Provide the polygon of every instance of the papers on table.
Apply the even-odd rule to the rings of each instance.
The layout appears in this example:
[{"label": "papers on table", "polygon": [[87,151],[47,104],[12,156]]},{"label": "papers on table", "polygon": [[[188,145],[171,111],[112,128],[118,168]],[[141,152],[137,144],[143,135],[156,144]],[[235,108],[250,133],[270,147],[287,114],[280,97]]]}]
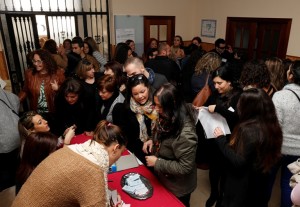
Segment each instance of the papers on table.
[{"label": "papers on table", "polygon": [[141,195],[145,195],[149,191],[148,189],[142,181],[139,174],[135,174],[133,175],[128,177],[126,180],[125,184],[122,189],[127,192],[131,194]]},{"label": "papers on table", "polygon": [[216,127],[220,127],[224,133],[225,134],[231,134],[228,124],[225,118],[218,113],[214,112],[215,113],[211,113],[209,112],[207,107],[203,107],[199,110],[198,119],[202,124],[206,137],[206,138],[210,139],[215,137],[213,133]]},{"label": "papers on table", "polygon": [[134,154],[128,154],[130,155],[121,156],[116,162],[116,171],[126,170],[127,169],[134,168],[139,166],[139,164],[137,160],[137,159]]}]

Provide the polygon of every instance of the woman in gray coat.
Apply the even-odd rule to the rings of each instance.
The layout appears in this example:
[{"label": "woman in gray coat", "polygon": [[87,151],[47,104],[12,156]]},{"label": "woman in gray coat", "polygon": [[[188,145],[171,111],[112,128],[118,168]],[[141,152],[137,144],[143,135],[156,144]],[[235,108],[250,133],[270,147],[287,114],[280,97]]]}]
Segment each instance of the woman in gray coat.
[{"label": "woman in gray coat", "polygon": [[272,99],[274,103],[279,122],[281,126],[283,134],[282,152],[283,156],[282,158],[281,185],[281,207],[288,207],[292,206],[290,195],[292,190],[289,185],[289,181],[292,174],[286,166],[291,163],[295,160],[300,157],[300,130],[299,126],[300,108],[300,99],[299,101],[300,93],[300,61],[295,61],[290,67],[287,73],[287,79],[289,84],[285,85],[283,89],[279,91],[274,94]]},{"label": "woman in gray coat", "polygon": [[[146,162],[148,166],[153,167],[163,185],[169,190],[181,201],[187,206],[190,206],[189,203],[191,193],[193,192],[197,185],[197,174],[195,161],[195,157],[197,146],[197,136],[195,131],[196,113],[192,106],[185,103],[176,88],[171,84],[168,83],[163,85],[155,92],[154,97],[155,108],[159,114],[159,120],[154,129],[157,140],[148,140],[148,145],[144,145],[144,152],[148,153],[151,152],[156,155],[146,156]],[[155,145],[157,149],[153,148],[153,144],[157,141]]]}]

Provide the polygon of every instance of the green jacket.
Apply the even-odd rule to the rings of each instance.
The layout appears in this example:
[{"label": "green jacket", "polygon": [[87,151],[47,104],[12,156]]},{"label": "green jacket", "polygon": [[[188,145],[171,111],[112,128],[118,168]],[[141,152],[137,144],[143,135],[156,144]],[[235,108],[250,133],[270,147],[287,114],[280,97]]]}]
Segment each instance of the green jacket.
[{"label": "green jacket", "polygon": [[196,134],[196,130],[195,123],[188,119],[184,120],[184,126],[181,132],[178,137],[169,136],[169,138],[165,138],[161,141],[159,150],[157,154],[158,159],[155,164],[154,169],[157,173],[160,180],[163,185],[177,197],[181,197],[194,191],[197,186],[197,170],[195,160],[197,145],[198,138]]}]

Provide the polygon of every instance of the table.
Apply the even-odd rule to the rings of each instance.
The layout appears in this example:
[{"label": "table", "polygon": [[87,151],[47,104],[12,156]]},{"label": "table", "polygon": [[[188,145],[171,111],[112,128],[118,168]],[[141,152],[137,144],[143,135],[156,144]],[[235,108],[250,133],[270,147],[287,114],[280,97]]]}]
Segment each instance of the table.
[{"label": "table", "polygon": [[[146,166],[142,165],[138,167],[108,174],[108,180],[113,182],[108,182],[108,186],[112,189],[116,189],[121,196],[122,200],[127,204],[131,204],[131,207],[185,207],[172,193],[167,190],[149,170]],[[138,173],[142,175],[147,178],[153,187],[153,196],[145,200],[138,200],[129,196],[129,195],[122,190],[121,184],[121,180],[122,176],[131,172]],[[84,142],[92,137],[87,136],[83,134],[75,136],[72,140],[70,144],[80,143]],[[128,154],[128,152],[123,155]]]}]

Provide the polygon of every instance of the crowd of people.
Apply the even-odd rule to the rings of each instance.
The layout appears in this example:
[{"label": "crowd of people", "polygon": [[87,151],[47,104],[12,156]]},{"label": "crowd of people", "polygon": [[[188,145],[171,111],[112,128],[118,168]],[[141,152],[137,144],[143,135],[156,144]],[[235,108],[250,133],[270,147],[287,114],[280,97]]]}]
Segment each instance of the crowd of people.
[{"label": "crowd of people", "polygon": [[[215,40],[215,49],[208,51],[202,50],[200,37],[194,37],[190,45],[185,46],[181,36],[176,35],[172,45],[151,38],[142,55],[135,52],[135,42],[131,40],[117,44],[112,60],[107,61],[99,51],[95,40],[91,37],[75,37],[71,40],[65,40],[63,45],[58,46],[54,40],[47,40],[41,49],[31,52],[27,56],[28,68],[25,72],[25,85],[17,97],[12,94],[7,95],[0,88],[1,106],[7,113],[1,113],[1,120],[7,120],[11,126],[5,129],[11,138],[2,144],[0,149],[8,155],[4,158],[9,161],[1,179],[6,178],[3,189],[16,181],[17,193],[13,206],[49,206],[68,205],[109,206],[107,182],[107,170],[121,155],[126,148],[135,154],[141,162],[156,174],[162,184],[186,206],[190,206],[190,196],[197,186],[197,167],[205,166],[209,168],[210,194],[206,202],[206,207],[216,206],[221,207],[267,207],[270,199],[277,172],[281,169],[281,207],[292,207],[290,180],[293,174],[286,167],[300,157],[300,129],[297,124],[297,120],[300,116],[300,61],[290,61],[272,57],[262,60],[248,60],[234,52],[231,46],[222,39]],[[232,134],[225,134],[220,127],[214,128],[214,139],[206,139],[202,124],[197,120],[199,110],[206,108],[210,113],[218,113],[224,117]],[[202,106],[193,106],[192,102],[206,83],[210,86],[211,94]],[[81,144],[69,145],[74,135],[84,134],[93,138]],[[18,117],[18,104],[29,99],[29,111],[24,112]],[[300,189],[298,183],[294,189]]]}]

